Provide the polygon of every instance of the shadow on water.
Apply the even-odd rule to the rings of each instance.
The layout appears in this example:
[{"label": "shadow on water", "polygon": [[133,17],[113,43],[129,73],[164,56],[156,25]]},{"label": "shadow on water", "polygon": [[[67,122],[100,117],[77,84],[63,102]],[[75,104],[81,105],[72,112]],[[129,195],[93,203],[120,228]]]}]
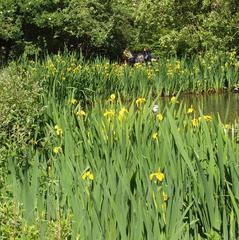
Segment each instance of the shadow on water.
[{"label": "shadow on water", "polygon": [[[222,94],[200,95],[182,95],[179,97],[179,101],[185,103],[187,107],[193,106],[193,108],[197,111],[201,110],[204,115],[209,115],[217,117],[219,115],[222,121],[224,122],[233,123],[238,119],[239,107],[239,94],[233,93],[220,93]],[[169,99],[164,99],[165,103],[169,101]]]}]

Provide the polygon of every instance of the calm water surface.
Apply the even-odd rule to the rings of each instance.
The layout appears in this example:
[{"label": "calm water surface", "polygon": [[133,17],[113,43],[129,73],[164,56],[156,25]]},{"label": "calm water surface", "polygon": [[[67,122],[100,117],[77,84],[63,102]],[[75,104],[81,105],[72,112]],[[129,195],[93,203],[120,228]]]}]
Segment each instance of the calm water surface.
[{"label": "calm water surface", "polygon": [[211,115],[216,117],[219,115],[222,121],[224,122],[228,122],[232,123],[236,120],[238,120],[239,106],[239,93],[222,93],[222,94],[200,95],[184,95],[179,97],[179,101],[183,101],[188,107],[192,105],[194,109],[199,110],[200,108],[204,115]]}]

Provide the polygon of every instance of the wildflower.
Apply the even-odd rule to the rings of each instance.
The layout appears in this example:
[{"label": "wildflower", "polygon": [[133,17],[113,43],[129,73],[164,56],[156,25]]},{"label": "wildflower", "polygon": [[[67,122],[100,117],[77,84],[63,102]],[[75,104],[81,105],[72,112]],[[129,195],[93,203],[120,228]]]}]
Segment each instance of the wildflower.
[{"label": "wildflower", "polygon": [[116,95],[115,94],[111,94],[109,99],[107,100],[111,103],[114,103],[116,99]]},{"label": "wildflower", "polygon": [[125,113],[129,112],[128,111],[127,109],[123,107],[119,112],[118,118],[121,122],[122,121],[125,119]]},{"label": "wildflower", "polygon": [[160,171],[153,173],[150,174],[149,179],[152,180],[155,178],[157,180],[161,182],[163,181],[165,177],[164,175],[165,174]]},{"label": "wildflower", "polygon": [[139,69],[143,67],[141,63],[135,63],[134,67],[137,69]]},{"label": "wildflower", "polygon": [[153,113],[154,113],[158,112],[159,106],[158,105],[154,105],[152,109]]},{"label": "wildflower", "polygon": [[188,107],[187,113],[189,114],[193,112],[194,110],[192,106],[189,108]]},{"label": "wildflower", "polygon": [[81,177],[83,180],[89,180],[93,181],[94,179],[94,177],[93,172],[92,174],[90,170],[88,170],[84,172]]},{"label": "wildflower", "polygon": [[57,154],[61,152],[62,150],[62,149],[59,145],[58,147],[54,147],[53,150],[54,153]]},{"label": "wildflower", "polygon": [[144,98],[138,98],[136,101],[136,103],[137,107],[142,104],[146,102],[146,99]]},{"label": "wildflower", "polygon": [[163,115],[160,113],[158,113],[156,117],[159,121],[162,121],[163,119]]},{"label": "wildflower", "polygon": [[56,124],[54,128],[56,131],[57,136],[63,135],[62,134],[63,132],[61,128],[57,125]]},{"label": "wildflower", "polygon": [[199,120],[194,118],[193,120],[192,118],[192,122],[191,120],[193,127],[197,127],[199,124]]},{"label": "wildflower", "polygon": [[223,125],[224,129],[231,129],[231,125],[229,124],[225,124]]},{"label": "wildflower", "polygon": [[163,200],[165,203],[168,199],[168,195],[163,191],[162,194]]},{"label": "wildflower", "polygon": [[174,74],[172,69],[168,69],[167,74],[169,76],[173,76],[173,74]]},{"label": "wildflower", "polygon": [[78,101],[76,99],[72,98],[70,101],[70,102],[72,105],[76,105]]},{"label": "wildflower", "polygon": [[180,61],[176,61],[176,65],[175,66],[176,70],[180,70],[181,66]]},{"label": "wildflower", "polygon": [[103,115],[104,115],[104,117],[110,118],[114,116],[115,115],[115,111],[113,110],[106,110]]},{"label": "wildflower", "polygon": [[86,112],[82,110],[78,111],[77,110],[76,115],[80,117],[85,117],[86,116]]},{"label": "wildflower", "polygon": [[153,140],[157,140],[158,138],[158,133],[156,132],[152,134],[152,138]]},{"label": "wildflower", "polygon": [[204,115],[203,117],[205,121],[210,122],[212,121],[212,117],[209,115]]},{"label": "wildflower", "polygon": [[149,80],[153,79],[154,74],[153,69],[148,68],[147,73],[148,78]]},{"label": "wildflower", "polygon": [[54,74],[56,72],[56,68],[52,62],[53,61],[47,61],[47,66],[48,70],[49,70]]},{"label": "wildflower", "polygon": [[178,103],[177,99],[174,95],[171,99],[171,103],[173,104]]}]

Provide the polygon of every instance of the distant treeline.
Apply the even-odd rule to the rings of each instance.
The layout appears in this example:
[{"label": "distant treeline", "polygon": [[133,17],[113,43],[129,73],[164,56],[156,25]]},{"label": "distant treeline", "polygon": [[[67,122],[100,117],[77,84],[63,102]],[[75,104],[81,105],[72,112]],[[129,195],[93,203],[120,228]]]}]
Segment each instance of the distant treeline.
[{"label": "distant treeline", "polygon": [[239,43],[239,7],[238,0],[119,0],[16,0],[5,0],[0,2],[0,62],[23,54],[30,55],[57,52],[64,49],[80,51],[86,56],[100,55],[115,59],[121,56],[122,51],[126,46],[133,50],[138,51],[146,46],[152,49],[156,55],[173,54],[181,55],[199,53],[209,50],[237,50]]}]

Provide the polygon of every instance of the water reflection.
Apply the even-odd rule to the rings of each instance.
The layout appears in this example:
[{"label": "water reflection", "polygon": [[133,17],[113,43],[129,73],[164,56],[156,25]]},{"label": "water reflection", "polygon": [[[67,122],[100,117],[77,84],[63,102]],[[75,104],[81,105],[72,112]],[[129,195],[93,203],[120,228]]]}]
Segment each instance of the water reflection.
[{"label": "water reflection", "polygon": [[[210,115],[215,116],[219,115],[222,121],[224,122],[228,122],[233,123],[237,118],[238,120],[239,106],[238,104],[239,100],[239,94],[235,93],[222,93],[222,94],[200,95],[183,95],[179,97],[179,101],[183,101],[188,107],[192,105],[194,109],[196,109],[198,112],[200,108],[204,115]],[[169,100],[167,98],[166,102]]]}]

